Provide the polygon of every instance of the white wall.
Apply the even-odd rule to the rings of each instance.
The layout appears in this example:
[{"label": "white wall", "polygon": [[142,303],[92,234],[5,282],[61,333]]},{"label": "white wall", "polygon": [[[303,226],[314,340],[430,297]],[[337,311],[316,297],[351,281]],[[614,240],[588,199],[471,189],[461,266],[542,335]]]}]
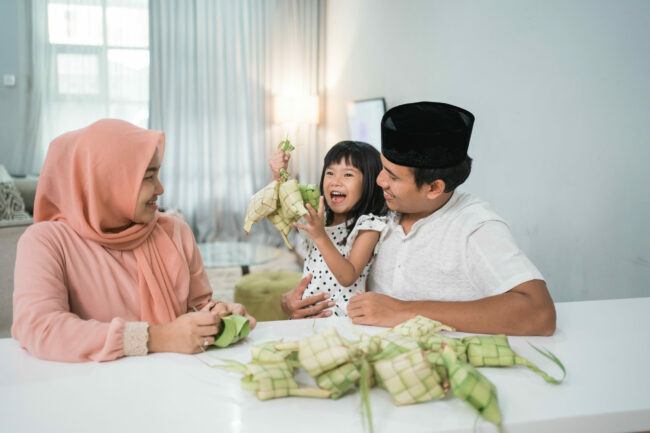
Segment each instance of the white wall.
[{"label": "white wall", "polygon": [[477,116],[469,153],[475,160],[474,171],[463,188],[491,202],[496,210],[509,221],[517,240],[546,277],[553,296],[557,301],[644,296],[650,296],[650,177],[646,168],[650,161],[650,1],[571,1],[503,0],[499,1],[371,0],[327,0],[326,106],[327,146],[347,137],[345,102],[383,95],[389,107],[419,100],[446,101],[469,109]]}]

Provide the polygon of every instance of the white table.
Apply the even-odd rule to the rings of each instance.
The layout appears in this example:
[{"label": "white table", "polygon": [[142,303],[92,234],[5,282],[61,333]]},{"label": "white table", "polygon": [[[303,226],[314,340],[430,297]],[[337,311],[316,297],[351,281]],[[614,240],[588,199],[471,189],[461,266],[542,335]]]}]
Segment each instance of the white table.
[{"label": "white table", "polygon": [[[239,375],[211,368],[206,363],[216,363],[215,357],[249,361],[251,344],[283,337],[287,339],[300,338],[334,325],[349,337],[358,331],[376,333],[380,328],[353,327],[346,319],[309,320],[261,323],[246,342],[235,347],[196,356],[159,354],[104,363],[68,364],[37,360],[25,352],[11,339],[0,339],[0,431],[13,433],[32,432],[64,433],[109,432],[244,432],[251,433],[296,431],[337,433],[362,430],[359,412],[359,395],[355,392],[336,401],[299,398],[287,398],[262,402],[240,387]],[[650,298],[557,304],[559,330],[554,337],[510,337],[513,348],[555,375],[557,370],[533,351],[526,342],[547,347],[561,358],[568,370],[566,381],[559,386],[550,385],[525,368],[481,370],[497,386],[506,432],[622,432],[650,430]],[[371,393],[375,432],[490,432],[495,428],[477,418],[465,403],[455,398],[402,407],[394,406],[386,392],[376,388]]]}]

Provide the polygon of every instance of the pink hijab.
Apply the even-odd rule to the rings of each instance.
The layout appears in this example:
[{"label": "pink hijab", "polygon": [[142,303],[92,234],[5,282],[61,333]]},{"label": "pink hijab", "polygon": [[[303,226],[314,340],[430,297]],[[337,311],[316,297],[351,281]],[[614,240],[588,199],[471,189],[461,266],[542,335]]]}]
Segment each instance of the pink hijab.
[{"label": "pink hijab", "polygon": [[157,148],[162,158],[164,147],[164,133],[143,129],[124,121],[112,119],[104,119],[96,122],[85,128],[63,134],[51,143],[39,181],[35,199],[34,212],[34,221],[61,221],[66,223],[81,237],[110,249],[134,252],[138,268],[138,284],[141,320],[156,324],[169,322],[184,312],[174,293],[172,283],[180,273],[189,273],[186,263],[170,237],[161,226],[161,219],[168,218],[157,213],[153,221],[147,224],[135,224],[119,232],[109,230],[124,227],[133,221],[140,188],[146,169]]}]

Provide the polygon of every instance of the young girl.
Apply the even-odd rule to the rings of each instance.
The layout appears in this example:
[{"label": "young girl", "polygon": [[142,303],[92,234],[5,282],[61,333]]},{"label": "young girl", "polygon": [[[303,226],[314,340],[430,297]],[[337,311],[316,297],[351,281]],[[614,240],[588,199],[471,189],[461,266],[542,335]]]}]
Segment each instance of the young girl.
[{"label": "young girl", "polygon": [[[347,317],[347,304],[354,294],[365,291],[366,280],[382,230],[386,225],[386,208],[382,190],[376,183],[376,179],[382,168],[379,152],[369,144],[352,141],[341,141],[331,148],[326,155],[320,182],[321,197],[318,211],[306,204],[309,214],[304,216],[304,223],[294,225],[311,239],[304,265],[303,276],[312,273],[312,280],[303,295],[303,299],[321,292],[327,292],[334,303],[333,315]],[[279,179],[279,170],[288,163],[288,155],[276,153],[270,163],[274,176]]]}]

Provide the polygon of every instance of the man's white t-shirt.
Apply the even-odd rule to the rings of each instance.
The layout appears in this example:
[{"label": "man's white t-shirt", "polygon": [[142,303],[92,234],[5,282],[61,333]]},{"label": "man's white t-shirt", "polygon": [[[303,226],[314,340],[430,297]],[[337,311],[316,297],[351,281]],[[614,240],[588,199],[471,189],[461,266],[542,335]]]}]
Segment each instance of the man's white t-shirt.
[{"label": "man's white t-shirt", "polygon": [[524,282],[536,279],[543,280],[541,273],[517,246],[506,222],[489,208],[487,203],[469,194],[456,191],[444,206],[429,216],[416,222],[407,235],[399,223],[400,214],[390,212],[387,226],[382,236],[381,243],[368,279],[368,290],[403,300],[426,300],[465,301],[478,299],[503,293]]}]

